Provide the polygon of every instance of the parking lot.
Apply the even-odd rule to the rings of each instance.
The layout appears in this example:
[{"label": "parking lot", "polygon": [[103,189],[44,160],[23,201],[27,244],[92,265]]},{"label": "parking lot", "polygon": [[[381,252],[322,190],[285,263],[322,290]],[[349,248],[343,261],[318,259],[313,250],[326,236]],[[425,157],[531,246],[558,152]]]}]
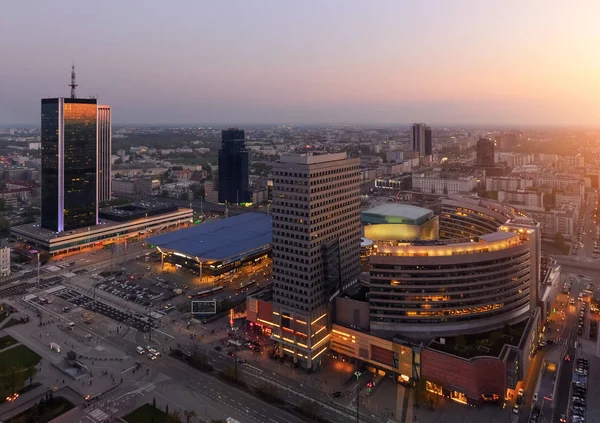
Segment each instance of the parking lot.
[{"label": "parking lot", "polygon": [[157,326],[152,318],[148,316],[138,315],[132,313],[124,312],[116,308],[99,301],[73,290],[67,288],[53,294],[58,297],[73,304],[78,307],[100,314],[118,322],[132,327],[142,332],[147,332]]},{"label": "parking lot", "polygon": [[101,290],[109,294],[126,300],[144,307],[150,307],[165,303],[170,300],[183,293],[185,287],[181,287],[176,283],[159,276],[144,276],[140,274],[128,272],[123,272],[121,275],[104,278],[96,277],[95,285],[97,290]]},{"label": "parking lot", "polygon": [[41,279],[39,285],[34,281],[30,283],[22,283],[13,285],[4,289],[0,290],[0,298],[5,298],[25,295],[29,290],[34,289],[46,289],[56,285],[64,279],[59,276],[49,278],[45,279]]}]

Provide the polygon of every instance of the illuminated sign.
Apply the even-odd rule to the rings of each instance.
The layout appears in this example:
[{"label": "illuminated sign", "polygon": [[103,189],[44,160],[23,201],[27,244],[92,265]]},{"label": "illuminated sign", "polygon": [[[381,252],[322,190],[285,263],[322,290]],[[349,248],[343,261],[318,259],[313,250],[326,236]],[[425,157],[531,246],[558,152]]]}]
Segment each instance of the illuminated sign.
[{"label": "illuminated sign", "polygon": [[192,314],[212,315],[216,314],[216,300],[207,300],[205,301],[192,301],[192,305],[191,310]]}]

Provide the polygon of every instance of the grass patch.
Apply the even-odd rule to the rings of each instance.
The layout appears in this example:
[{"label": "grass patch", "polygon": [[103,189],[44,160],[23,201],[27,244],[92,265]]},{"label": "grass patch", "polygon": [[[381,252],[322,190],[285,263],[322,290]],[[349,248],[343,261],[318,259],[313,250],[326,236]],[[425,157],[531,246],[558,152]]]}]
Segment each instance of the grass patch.
[{"label": "grass patch", "polygon": [[15,347],[1,353],[0,354],[0,363],[7,365],[13,365],[18,367],[25,368],[37,365],[41,359],[41,357],[30,349],[23,345],[19,345]]},{"label": "grass patch", "polygon": [[156,423],[164,423],[169,422],[167,414],[161,410],[152,406],[150,403],[143,405],[124,417],[124,420],[129,423],[147,423],[151,422]]},{"label": "grass patch", "polygon": [[49,422],[57,417],[74,408],[74,405],[63,397],[47,397],[41,400],[32,407],[4,421],[7,423],[28,423],[30,422],[45,423]]},{"label": "grass patch", "polygon": [[[18,390],[17,392],[20,396],[42,385],[41,384],[40,382],[35,382],[33,383],[28,385]],[[6,402],[6,395],[2,395],[0,399],[0,404]]]},{"label": "grass patch", "polygon": [[10,346],[14,345],[18,343],[14,338],[8,335],[5,336],[1,337],[0,338],[0,350],[4,349]]},{"label": "grass patch", "polygon": [[2,327],[2,329],[6,329],[12,326],[14,326],[22,323],[21,320],[17,319],[13,317]]}]

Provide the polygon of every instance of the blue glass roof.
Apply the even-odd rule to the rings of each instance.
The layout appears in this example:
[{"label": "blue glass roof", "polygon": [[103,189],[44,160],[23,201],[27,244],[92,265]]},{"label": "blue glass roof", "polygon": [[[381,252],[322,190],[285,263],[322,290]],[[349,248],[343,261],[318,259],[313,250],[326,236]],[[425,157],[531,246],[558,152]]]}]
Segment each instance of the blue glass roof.
[{"label": "blue glass roof", "polygon": [[149,238],[147,242],[152,245],[168,250],[175,251],[201,259],[224,260],[239,256],[244,256],[270,244],[272,240],[271,216],[261,213],[250,212],[220,220],[201,224]]}]

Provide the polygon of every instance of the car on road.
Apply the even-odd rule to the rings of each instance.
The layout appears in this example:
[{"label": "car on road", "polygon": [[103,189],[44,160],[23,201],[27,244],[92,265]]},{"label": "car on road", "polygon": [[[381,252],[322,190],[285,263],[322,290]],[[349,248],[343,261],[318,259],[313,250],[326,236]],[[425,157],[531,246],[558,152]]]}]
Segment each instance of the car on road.
[{"label": "car on road", "polygon": [[560,415],[560,419],[559,422],[562,423],[566,423],[567,419],[566,421],[566,416],[564,413]]},{"label": "car on road", "polygon": [[533,401],[536,402],[538,401],[538,394],[537,392],[533,394]]},{"label": "car on road", "polygon": [[570,355],[568,354],[567,353],[564,357],[564,361],[568,362],[571,361]]},{"label": "car on road", "polygon": [[520,408],[520,406],[516,404],[515,404],[512,410],[512,413],[515,414],[519,414]]},{"label": "car on road", "polygon": [[218,351],[222,351],[222,347],[217,345],[217,346],[214,347],[214,349]]},{"label": "car on road", "polygon": [[337,391],[331,394],[332,399],[333,398],[340,398],[342,396],[342,392],[338,391]]},{"label": "car on road", "polygon": [[68,307],[63,307],[62,310],[62,312],[66,313],[70,311],[70,308]]},{"label": "car on road", "polygon": [[245,364],[246,362],[246,360],[242,358],[238,359],[237,362],[241,364]]},{"label": "car on road", "polygon": [[143,355],[145,351],[144,350],[141,346],[137,346],[136,349],[137,353],[141,355]]},{"label": "car on road", "polygon": [[[524,395],[524,389],[522,388],[521,387],[518,391],[518,396],[521,397]],[[544,346],[545,344],[545,342],[542,342],[541,346]]]}]

